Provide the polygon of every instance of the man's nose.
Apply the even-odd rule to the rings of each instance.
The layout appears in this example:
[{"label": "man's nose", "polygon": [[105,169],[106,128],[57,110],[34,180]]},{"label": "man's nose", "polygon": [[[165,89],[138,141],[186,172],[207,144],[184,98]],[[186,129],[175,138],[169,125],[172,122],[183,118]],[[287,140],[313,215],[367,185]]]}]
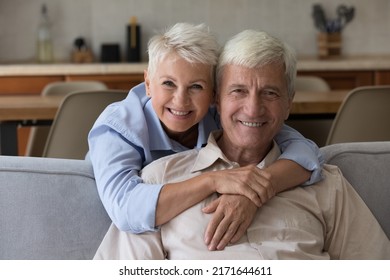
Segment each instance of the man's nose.
[{"label": "man's nose", "polygon": [[246,103],[246,109],[247,113],[251,116],[255,116],[263,114],[265,111],[264,103],[260,96],[257,94],[253,95],[252,95],[250,99],[249,97]]}]

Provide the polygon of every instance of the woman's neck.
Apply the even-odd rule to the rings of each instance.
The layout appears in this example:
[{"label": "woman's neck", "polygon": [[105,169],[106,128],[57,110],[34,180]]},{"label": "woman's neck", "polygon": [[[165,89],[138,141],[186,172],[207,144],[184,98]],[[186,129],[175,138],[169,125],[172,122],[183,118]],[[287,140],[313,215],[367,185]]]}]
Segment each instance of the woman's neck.
[{"label": "woman's neck", "polygon": [[172,139],[184,146],[190,149],[194,148],[196,146],[198,138],[198,125],[195,125],[186,131],[177,133],[170,132],[165,129],[168,136]]}]

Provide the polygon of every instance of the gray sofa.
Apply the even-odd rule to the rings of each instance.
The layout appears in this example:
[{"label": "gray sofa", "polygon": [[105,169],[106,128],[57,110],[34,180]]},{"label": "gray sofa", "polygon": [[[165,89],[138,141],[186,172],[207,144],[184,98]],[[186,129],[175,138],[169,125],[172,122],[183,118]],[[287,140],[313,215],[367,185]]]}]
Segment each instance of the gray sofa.
[{"label": "gray sofa", "polygon": [[[110,225],[110,221],[100,201],[97,193],[92,169],[89,162],[78,160],[0,156],[0,259],[91,259]],[[377,218],[388,236],[390,236],[390,142],[374,142],[370,143],[360,143],[338,144],[322,148],[326,161],[339,166],[346,177],[353,185]]]}]

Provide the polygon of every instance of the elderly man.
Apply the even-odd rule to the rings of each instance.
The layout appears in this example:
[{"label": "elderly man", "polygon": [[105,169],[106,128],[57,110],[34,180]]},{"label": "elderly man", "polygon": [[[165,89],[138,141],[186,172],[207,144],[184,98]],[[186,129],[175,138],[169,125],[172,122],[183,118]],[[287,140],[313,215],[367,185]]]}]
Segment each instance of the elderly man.
[{"label": "elderly man", "polygon": [[[325,165],[323,169],[323,181],[312,186],[300,187],[279,194],[264,205],[258,208],[246,197],[232,191],[232,195],[240,195],[242,203],[247,204],[247,210],[253,214],[253,219],[244,236],[237,242],[228,246],[223,250],[202,238],[210,220],[209,213],[214,211],[222,196],[214,194],[179,214],[161,227],[159,232],[137,235],[121,232],[112,225],[95,258],[212,259],[390,259],[390,242],[378,223],[362,200],[341,174],[340,170],[335,166]],[[280,152],[274,138],[288,117],[294,95],[294,84],[296,72],[296,59],[291,49],[280,41],[263,32],[247,30],[233,37],[225,46],[220,58],[217,70],[217,88],[216,105],[220,114],[223,131],[214,132],[210,137],[207,146],[199,150],[191,150],[157,160],[143,169],[142,176],[145,181],[156,183],[174,182],[192,177],[205,172],[246,166],[249,173],[252,168],[264,168],[277,159]]]}]

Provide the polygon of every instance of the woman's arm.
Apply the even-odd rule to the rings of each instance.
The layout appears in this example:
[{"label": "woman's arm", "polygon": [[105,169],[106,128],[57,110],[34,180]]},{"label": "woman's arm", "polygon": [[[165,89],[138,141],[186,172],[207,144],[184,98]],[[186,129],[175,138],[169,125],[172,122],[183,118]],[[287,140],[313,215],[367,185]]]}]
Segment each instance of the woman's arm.
[{"label": "woman's arm", "polygon": [[271,165],[264,169],[269,173],[271,184],[275,193],[279,193],[286,190],[290,189],[310,180],[311,174],[312,172],[307,170],[297,163],[291,160],[283,159],[279,159]]},{"label": "woman's arm", "polygon": [[274,188],[277,193],[289,189],[298,185],[304,184],[309,185],[317,182],[321,180],[321,168],[324,162],[322,155],[317,145],[312,141],[304,137],[296,130],[286,125],[284,125],[280,132],[277,135],[275,139],[282,153],[278,161],[267,168],[271,175]]},{"label": "woman's arm", "polygon": [[90,133],[88,138],[89,146],[89,157],[92,163],[98,192],[102,202],[108,214],[115,225],[122,231],[129,231],[133,233],[140,233],[148,231],[155,231],[155,209],[162,184],[144,184],[138,173],[142,166],[143,161],[140,150],[122,137],[117,131],[106,125],[97,125]]},{"label": "woman's arm", "polygon": [[185,210],[204,199],[213,193],[242,195],[249,199],[255,205],[259,207],[271,198],[275,194],[273,189],[269,184],[269,178],[264,177],[265,172],[253,165],[232,169],[206,172],[181,182],[171,183],[165,184],[161,190],[156,209],[156,225],[159,226],[167,222]]}]

